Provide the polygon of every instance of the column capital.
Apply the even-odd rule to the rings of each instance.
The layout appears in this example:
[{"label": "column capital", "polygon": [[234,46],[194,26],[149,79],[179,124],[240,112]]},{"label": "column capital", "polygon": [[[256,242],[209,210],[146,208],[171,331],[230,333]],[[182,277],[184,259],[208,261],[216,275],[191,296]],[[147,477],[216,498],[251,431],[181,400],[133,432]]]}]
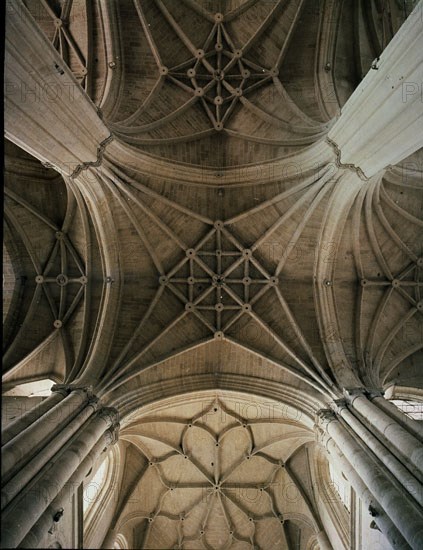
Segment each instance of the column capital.
[{"label": "column capital", "polygon": [[316,423],[314,426],[315,437],[315,441],[319,444],[328,452],[329,452],[328,446],[328,442],[332,439],[330,435],[328,434],[323,425]]},{"label": "column capital", "polygon": [[372,389],[367,389],[366,393],[369,399],[372,400],[378,397],[384,397],[384,392],[375,388],[370,388]]},{"label": "column capital", "polygon": [[383,397],[384,392],[376,388],[371,388],[358,387],[354,388],[344,388],[343,393],[348,402],[352,403],[356,397],[365,397],[371,400],[377,397]]},{"label": "column capital", "polygon": [[343,391],[346,401],[352,404],[354,400],[358,397],[365,397],[366,395],[366,391],[364,387],[356,387],[354,388],[344,388]]},{"label": "column capital", "polygon": [[320,409],[316,414],[316,424],[324,430],[329,423],[333,421],[336,421],[337,419],[336,413],[331,409]]},{"label": "column capital", "polygon": [[119,426],[119,413],[116,408],[110,407],[101,407],[98,412],[98,416],[106,421],[109,427]]},{"label": "column capital", "polygon": [[54,384],[51,389],[52,392],[59,392],[66,396],[75,391],[83,392],[87,394],[87,397],[91,400],[95,400],[96,398],[93,392],[93,386],[80,386],[69,384]]},{"label": "column capital", "polygon": [[107,446],[110,446],[116,444],[119,438],[120,425],[121,424],[118,423],[114,424],[109,428],[105,431],[105,435]]},{"label": "column capital", "polygon": [[51,388],[51,392],[58,393],[60,393],[66,397],[72,390],[71,390],[69,385],[61,384],[54,384]]},{"label": "column capital", "polygon": [[346,398],[342,398],[333,401],[333,408],[336,413],[340,413],[342,409],[347,409],[348,407],[348,401]]},{"label": "column capital", "polygon": [[95,411],[96,411],[101,407],[101,403],[100,399],[96,396],[94,395],[90,395],[88,399],[88,403],[87,404],[94,408],[92,409]]}]

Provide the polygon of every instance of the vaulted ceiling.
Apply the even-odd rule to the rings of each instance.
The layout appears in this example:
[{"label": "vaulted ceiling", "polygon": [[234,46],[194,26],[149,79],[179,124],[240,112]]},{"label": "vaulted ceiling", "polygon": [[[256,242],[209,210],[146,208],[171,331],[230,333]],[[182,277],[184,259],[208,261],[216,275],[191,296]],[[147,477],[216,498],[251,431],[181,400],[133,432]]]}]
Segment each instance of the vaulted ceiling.
[{"label": "vaulted ceiling", "polygon": [[119,450],[114,451],[111,463],[125,464],[120,481],[122,487],[111,528],[124,536],[129,547],[150,548],[231,548],[235,549],[260,548],[318,548],[316,534],[323,530],[318,509],[322,506],[318,495],[324,485],[328,495],[333,495],[326,463],[315,446],[311,419],[299,411],[268,399],[251,399],[241,394],[222,392],[198,392],[183,398],[174,398],[158,406],[149,407],[142,414],[130,415],[122,428]]},{"label": "vaulted ceiling", "polygon": [[52,0],[24,0],[32,14],[73,71],[78,80],[100,108],[115,137],[153,156],[216,169],[266,161],[297,152],[314,143],[325,135],[332,120],[400,26],[411,7],[410,2],[372,0],[368,2],[297,0],[196,1],[142,0],[77,2]]},{"label": "vaulted ceiling", "polygon": [[[5,249],[16,280],[10,277],[5,328],[5,382],[46,375],[69,380],[82,375],[101,380],[102,391],[111,391],[148,375],[149,368],[178,358],[195,371],[196,354],[243,357],[242,364],[251,363],[251,375],[270,376],[273,368],[296,385],[304,384],[323,395],[336,395],[338,384],[330,351],[340,345],[351,367],[364,383],[382,387],[406,377],[411,384],[421,343],[421,153],[416,154],[374,181],[363,183],[340,226],[339,241],[324,242],[324,227],[339,177],[323,138],[340,108],[400,25],[409,7],[395,2],[323,2],[268,0],[237,2],[168,2],[160,0],[85,3],[26,0],[28,9],[98,107],[115,136],[99,168],[65,180],[8,143],[6,164]],[[316,291],[317,270],[321,264],[333,265],[333,289],[339,317],[322,324]]]},{"label": "vaulted ceiling", "polygon": [[[216,429],[201,418],[201,405],[187,402],[159,413],[161,420],[137,412],[157,400],[184,393],[218,389],[269,398],[288,403],[309,416],[340,392],[346,380],[382,389],[394,383],[404,386],[422,385],[417,369],[422,353],[423,188],[421,151],[377,177],[342,183],[352,196],[336,226],[333,239],[327,240],[325,231],[336,212],[341,173],[324,138],[345,102],[404,20],[410,3],[386,1],[247,0],[243,1],[162,0],[80,1],[24,0],[27,7],[93,101],[115,138],[103,155],[101,165],[65,179],[10,143],[6,144],[4,279],[4,382],[6,387],[38,378],[95,384],[97,393],[133,420],[121,433],[137,457],[129,460],[141,483],[153,488],[137,524],[138,539],[151,546],[192,542],[192,547],[243,547],[249,542],[268,549],[267,537],[291,548],[298,528],[277,518],[287,512],[267,488],[273,476],[288,476],[277,461],[308,452],[311,426],[257,425],[247,431],[237,416],[228,412],[226,425]],[[244,511],[226,495],[222,485],[239,468],[252,483],[266,486],[266,503]],[[182,535],[178,516],[195,502],[199,488],[212,491],[212,504],[195,506]],[[304,546],[316,535],[311,500],[306,499],[302,529]],[[224,432],[228,456],[214,470],[210,464]],[[267,456],[250,471],[240,463],[253,448]],[[186,419],[196,417],[200,425],[194,429],[205,446],[191,442]],[[319,305],[322,292],[333,292],[334,313],[329,314]],[[172,462],[181,461],[181,478],[171,481]],[[167,502],[170,484],[176,484],[177,504]],[[272,452],[253,442],[271,437]],[[302,457],[298,472],[308,472],[308,458]],[[217,405],[233,411],[229,399]]]}]

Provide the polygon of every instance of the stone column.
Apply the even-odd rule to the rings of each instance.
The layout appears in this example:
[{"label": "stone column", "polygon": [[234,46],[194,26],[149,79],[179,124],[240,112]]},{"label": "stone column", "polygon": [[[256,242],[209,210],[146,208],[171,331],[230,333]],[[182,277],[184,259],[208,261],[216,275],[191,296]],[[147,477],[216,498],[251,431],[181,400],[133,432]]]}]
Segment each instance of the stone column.
[{"label": "stone column", "polygon": [[346,400],[335,401],[338,413],[354,431],[360,439],[365,442],[368,447],[378,459],[398,480],[401,484],[413,497],[423,507],[423,486],[410,472],[377,438],[372,431],[366,428],[354,415],[347,407]]},{"label": "stone column", "polygon": [[[73,391],[57,404],[7,443],[1,450],[2,468],[2,484],[7,483],[15,473],[22,469],[25,464],[52,439],[52,437],[64,428],[68,423],[82,408],[89,398],[89,390],[86,388],[80,388]],[[68,392],[65,387],[60,387],[59,391],[64,391]]]},{"label": "stone column", "polygon": [[115,539],[118,533],[115,529],[109,529],[103,542],[101,548],[104,550],[113,550],[114,546]]},{"label": "stone column", "polygon": [[74,473],[70,478],[61,494],[52,502],[24,539],[19,545],[20,548],[37,548],[42,542],[54,522],[55,515],[63,509],[63,515],[70,513],[71,499],[69,498],[83,481],[87,474],[94,465],[102,453],[107,451],[108,447],[117,441],[117,428],[113,426],[105,431],[97,443],[88,454]]},{"label": "stone column", "polygon": [[384,439],[395,453],[408,467],[413,474],[421,481],[423,478],[423,446],[419,441],[394,419],[376,406],[372,401],[367,398],[363,390],[345,390],[346,398],[353,408],[371,426],[375,433]]},{"label": "stone column", "polygon": [[82,426],[78,433],[73,437],[60,453],[59,453],[48,463],[34,483],[30,485],[29,489],[20,493],[3,512],[2,535],[2,548],[16,547],[25,537],[30,530],[57,496],[108,428],[117,424],[118,419],[117,410],[109,408],[102,408]]},{"label": "stone column", "polygon": [[342,109],[340,118],[328,133],[328,141],[336,150],[340,164],[353,167],[369,178],[389,165],[394,165],[413,153],[423,146],[423,134],[421,130],[423,119],[422,85],[421,67],[423,60],[423,5],[421,1],[404,23],[369,71]]},{"label": "stone column", "polygon": [[79,85],[68,67],[33,18],[21,0],[6,0],[5,80],[5,109],[4,120],[6,137],[43,162],[55,168],[66,176],[76,175],[81,169],[99,163],[105,146],[111,139],[111,133],[99,116],[97,109],[85,92]]},{"label": "stone column", "polygon": [[65,444],[80,428],[98,408],[98,399],[90,399],[85,405],[83,409],[65,426],[65,429],[61,429],[53,439],[45,446],[20,470],[16,474],[7,484],[3,485],[1,493],[1,507],[2,509],[18,494],[52,457],[62,449]]},{"label": "stone column", "polygon": [[[393,548],[400,550],[409,550],[409,545],[389,518],[386,513],[344,455],[331,437],[323,429],[320,434],[321,443],[325,448],[330,456],[346,476],[354,490],[361,500],[373,518],[377,526],[384,535]],[[330,411],[322,411],[323,424],[325,424],[325,418],[334,414]]]},{"label": "stone column", "polygon": [[360,442],[359,437],[355,434],[350,432],[335,414],[331,411],[326,411],[323,415],[324,429],[333,439],[336,444],[346,456],[348,461],[366,486],[386,513],[407,542],[413,548],[423,548],[423,510],[407,493],[399,484],[395,482],[379,467],[377,462],[370,456],[364,442]]},{"label": "stone column", "polygon": [[380,394],[370,393],[369,398],[375,405],[389,416],[397,420],[399,424],[409,431],[409,433],[418,439],[423,444],[423,423],[409,417],[398,409],[394,404]]},{"label": "stone column", "polygon": [[67,392],[59,391],[55,391],[35,407],[27,412],[22,416],[11,423],[2,431],[1,440],[2,438],[2,446],[7,444],[12,439],[32,424],[63,399],[67,394]]}]

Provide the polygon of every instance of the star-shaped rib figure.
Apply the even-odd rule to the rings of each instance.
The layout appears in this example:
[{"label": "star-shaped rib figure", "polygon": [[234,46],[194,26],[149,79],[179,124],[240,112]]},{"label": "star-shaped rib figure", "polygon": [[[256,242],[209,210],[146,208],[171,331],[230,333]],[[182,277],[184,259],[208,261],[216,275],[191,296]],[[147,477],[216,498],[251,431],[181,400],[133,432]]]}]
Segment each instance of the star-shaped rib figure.
[{"label": "star-shaped rib figure", "polygon": [[214,16],[214,25],[201,49],[192,50],[193,56],[186,61],[171,68],[162,67],[161,72],[171,81],[184,90],[200,98],[202,104],[215,130],[219,131],[224,129],[225,125],[241,98],[267,83],[280,73],[277,67],[269,69],[247,59],[242,48],[237,48],[224,25],[224,15],[218,12]]},{"label": "star-shaped rib figure", "polygon": [[218,220],[214,223],[214,227],[195,247],[186,250],[186,257],[165,275],[159,278],[159,282],[171,291],[184,305],[186,311],[193,314],[206,326],[210,329],[216,338],[222,338],[225,332],[245,313],[251,312],[253,304],[271,287],[278,285],[278,278],[270,275],[254,256],[251,250],[243,247],[224,225],[222,221]]}]

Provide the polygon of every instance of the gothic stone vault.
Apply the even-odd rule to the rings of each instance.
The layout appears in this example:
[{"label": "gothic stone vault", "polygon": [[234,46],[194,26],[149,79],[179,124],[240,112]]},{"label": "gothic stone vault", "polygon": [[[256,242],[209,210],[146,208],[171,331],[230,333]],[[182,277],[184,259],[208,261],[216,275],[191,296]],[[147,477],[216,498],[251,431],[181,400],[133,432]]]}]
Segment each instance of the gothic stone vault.
[{"label": "gothic stone vault", "polygon": [[[51,547],[259,549],[423,548],[423,458],[421,422],[398,411],[391,398],[422,402],[423,316],[423,160],[421,83],[423,59],[423,2],[300,0],[10,0],[6,1],[5,176],[3,267],[3,395],[4,402],[2,499],[3,547]],[[48,396],[28,397],[45,380],[55,383]],[[90,485],[99,485],[97,497],[83,504]]]}]

